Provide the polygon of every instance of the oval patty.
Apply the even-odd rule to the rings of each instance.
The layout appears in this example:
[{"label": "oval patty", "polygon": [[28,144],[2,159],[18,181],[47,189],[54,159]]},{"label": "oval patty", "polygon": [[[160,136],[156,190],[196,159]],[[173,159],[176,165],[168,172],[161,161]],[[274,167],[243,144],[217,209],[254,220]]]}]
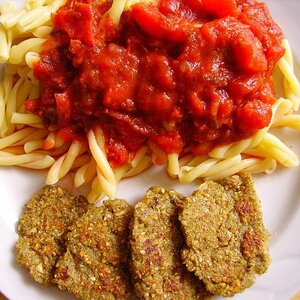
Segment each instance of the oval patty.
[{"label": "oval patty", "polygon": [[152,187],[147,192],[143,200],[135,206],[133,219],[131,223],[131,263],[134,283],[137,294],[142,299],[170,300],[183,299],[204,299],[207,294],[202,282],[197,279],[193,274],[188,272],[182,263],[180,255],[183,244],[183,236],[180,229],[180,224],[178,220],[178,206],[183,199],[181,195],[172,190],[168,190],[161,187]]},{"label": "oval patty", "polygon": [[235,175],[218,182],[209,181],[204,183],[189,197],[184,201],[179,217],[186,240],[187,245],[181,256],[188,270],[195,273],[205,283],[206,287],[211,293],[226,296],[232,296],[243,291],[254,283],[256,275],[264,273],[268,268],[270,261],[267,245],[268,234],[263,224],[260,202],[255,192],[250,175]]}]

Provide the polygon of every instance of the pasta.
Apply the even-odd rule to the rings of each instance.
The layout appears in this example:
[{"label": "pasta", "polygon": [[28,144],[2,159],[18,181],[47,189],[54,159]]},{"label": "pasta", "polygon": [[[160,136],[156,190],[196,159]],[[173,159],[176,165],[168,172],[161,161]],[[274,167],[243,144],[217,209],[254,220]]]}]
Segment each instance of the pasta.
[{"label": "pasta", "polygon": [[[150,142],[139,149],[128,163],[115,169],[109,164],[105,150],[103,133],[100,127],[95,127],[89,130],[85,141],[65,142],[58,133],[44,128],[40,117],[26,111],[24,103],[27,98],[36,98],[40,96],[39,82],[34,77],[32,70],[34,63],[38,61],[42,45],[47,39],[52,30],[51,21],[51,14],[64,4],[65,0],[27,0],[24,9],[16,9],[12,2],[2,3],[0,7],[0,63],[6,63],[0,88],[0,166],[17,165],[24,168],[35,169],[48,169],[46,184],[54,184],[68,174],[72,172],[75,186],[90,185],[88,200],[94,204],[105,196],[112,198],[116,196],[117,184],[122,178],[134,176],[142,172],[154,164],[165,164],[168,174],[173,178],[178,178],[181,183],[189,183],[199,178],[204,180],[219,179],[239,172],[262,173],[272,173],[279,164],[285,167],[294,167],[299,165],[299,160],[295,153],[271,132],[272,128],[283,127],[300,130],[300,116],[294,113],[299,109],[300,99],[300,84],[294,72],[294,63],[290,46],[287,40],[282,40],[282,46],[286,49],[285,54],[279,61],[276,72],[283,78],[283,94],[273,106],[273,111],[272,119],[268,127],[260,130],[251,137],[237,142],[217,147],[206,155],[196,156],[189,153],[182,155],[174,153],[166,155],[156,144]],[[118,23],[123,11],[139,1],[136,0],[114,0],[108,14],[114,23]]]}]

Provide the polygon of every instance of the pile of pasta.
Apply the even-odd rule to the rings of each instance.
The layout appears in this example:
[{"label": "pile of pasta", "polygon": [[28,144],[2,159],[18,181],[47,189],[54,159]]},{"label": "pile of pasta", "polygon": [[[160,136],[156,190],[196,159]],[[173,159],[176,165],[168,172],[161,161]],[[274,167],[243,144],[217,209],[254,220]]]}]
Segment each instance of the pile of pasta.
[{"label": "pile of pasta", "polygon": [[[41,119],[25,110],[24,103],[27,98],[33,99],[40,97],[41,89],[39,83],[35,78],[32,70],[34,63],[38,60],[42,45],[52,31],[51,14],[64,4],[64,0],[27,0],[24,8],[18,10],[12,2],[4,2],[0,4],[0,62],[4,64],[2,79],[0,85],[0,166],[10,166],[14,165],[31,169],[47,169],[46,184],[54,184],[68,174],[72,174],[75,188],[87,184],[89,188],[88,200],[94,204],[105,196],[112,198],[116,196],[117,184],[122,178],[134,176],[142,172],[154,164],[164,164],[171,178],[178,178],[181,183],[189,183],[198,178],[205,180],[215,180],[241,172],[260,173],[272,173],[278,164],[287,167],[294,167],[300,165],[297,155],[277,137],[269,131],[274,127],[288,127],[293,129],[300,130],[300,116],[294,113],[299,109],[300,97],[300,85],[295,75],[293,57],[288,41],[283,39],[282,44],[286,51],[284,57],[279,61],[276,72],[280,75],[283,87],[282,95],[273,106],[273,117],[268,127],[260,130],[252,137],[227,145],[216,148],[206,155],[200,156],[189,154],[180,157],[177,153],[167,155],[155,145],[150,143],[142,147],[130,162],[119,168],[112,169],[106,156],[103,134],[100,127],[92,129],[87,133],[86,142],[75,141],[66,143],[56,132],[52,132],[43,126]],[[131,0],[115,0],[109,12],[112,19],[117,23],[123,11],[137,1]]]}]

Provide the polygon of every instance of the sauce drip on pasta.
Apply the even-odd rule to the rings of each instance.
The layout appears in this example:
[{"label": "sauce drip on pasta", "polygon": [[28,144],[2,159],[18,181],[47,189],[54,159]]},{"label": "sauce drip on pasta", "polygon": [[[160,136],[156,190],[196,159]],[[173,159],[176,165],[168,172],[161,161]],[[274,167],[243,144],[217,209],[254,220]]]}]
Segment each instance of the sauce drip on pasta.
[{"label": "sauce drip on pasta", "polygon": [[67,140],[81,139],[92,126],[99,126],[103,129],[108,160],[113,167],[118,167],[129,161],[139,148],[150,141],[167,153],[183,153],[205,154],[217,146],[246,138],[268,125],[272,116],[271,106],[275,101],[271,75],[277,62],[285,52],[280,45],[283,35],[278,25],[274,23],[265,5],[254,0],[228,0],[224,1],[210,0],[162,0],[155,4],[137,3],[123,13],[119,23],[115,24],[107,13],[111,3],[98,4],[94,0],[84,1],[72,0],[60,9],[52,18],[54,29],[51,39],[45,44],[40,61],[34,65],[34,74],[43,87],[43,95],[38,99],[28,99],[25,104],[28,111],[38,114],[50,130],[59,130],[62,137]]}]

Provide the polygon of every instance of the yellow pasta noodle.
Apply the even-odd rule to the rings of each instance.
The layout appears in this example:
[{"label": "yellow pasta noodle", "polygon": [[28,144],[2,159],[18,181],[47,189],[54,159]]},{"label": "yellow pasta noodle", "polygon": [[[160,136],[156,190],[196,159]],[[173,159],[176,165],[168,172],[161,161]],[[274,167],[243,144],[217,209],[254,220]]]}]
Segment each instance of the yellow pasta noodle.
[{"label": "yellow pasta noodle", "polygon": [[34,30],[33,30],[32,34],[36,37],[41,38],[45,38],[50,35],[50,34],[52,31],[52,27],[50,26],[41,26],[39,27],[38,27]]},{"label": "yellow pasta noodle", "polygon": [[25,128],[23,129],[18,131],[12,134],[7,136],[0,139],[0,149],[3,149],[23,139],[27,136],[35,131],[35,129],[33,128]]},{"label": "yellow pasta noodle", "polygon": [[90,161],[90,155],[86,153],[82,154],[78,156],[77,156],[72,165],[70,169],[71,170],[76,170],[84,165]]},{"label": "yellow pasta noodle", "polygon": [[299,96],[300,86],[299,82],[295,75],[291,66],[285,58],[284,57],[279,60],[278,65],[285,78],[289,83],[291,91],[296,95]]},{"label": "yellow pasta noodle", "polygon": [[96,164],[93,158],[91,158],[89,162],[85,165],[78,169],[75,175],[74,180],[74,186],[77,187],[82,186],[80,185],[86,184],[92,181],[95,177],[97,173],[96,166]]},{"label": "yellow pasta noodle", "polygon": [[40,38],[30,38],[12,47],[10,51],[9,58],[8,62],[12,64],[20,64],[25,63],[25,55],[30,51],[40,52],[42,44],[46,41],[46,39]]},{"label": "yellow pasta noodle", "polygon": [[245,152],[248,154],[250,154],[261,157],[269,157],[273,158],[277,161],[282,165],[288,167],[294,167],[299,166],[299,160],[296,154],[291,150],[278,138],[272,134],[271,133],[267,133],[261,143],[255,148]]},{"label": "yellow pasta noodle", "polygon": [[54,164],[53,164],[48,172],[46,179],[46,184],[50,185],[53,184],[57,183],[59,179],[59,173],[64,160],[66,155],[66,153],[61,156],[61,157],[56,160]]},{"label": "yellow pasta noodle", "polygon": [[21,10],[18,11],[18,10],[10,12],[7,13],[0,16],[0,24],[2,24],[6,29],[10,29],[16,25],[21,17],[26,14],[26,10],[25,9],[21,9]]},{"label": "yellow pasta noodle", "polygon": [[135,176],[141,173],[147,169],[151,166],[152,162],[151,158],[148,156],[144,156],[142,160],[135,166],[130,169],[124,174],[124,178]]},{"label": "yellow pasta noodle", "polygon": [[46,169],[50,168],[55,161],[51,156],[47,155],[41,159],[28,163],[24,164],[20,164],[19,166],[24,168],[33,169]]},{"label": "yellow pasta noodle", "polygon": [[0,63],[4,63],[8,60],[9,56],[9,44],[8,39],[6,33],[6,32],[1,24],[0,27]]},{"label": "yellow pasta noodle", "polygon": [[36,140],[37,139],[43,139],[43,141],[48,134],[48,130],[44,129],[37,129],[39,130],[35,130],[30,134],[28,135],[24,138],[20,140],[13,144],[13,146],[25,145],[25,143]]},{"label": "yellow pasta noodle", "polygon": [[274,127],[288,127],[292,129],[299,130],[300,132],[300,117],[299,115],[295,115],[291,114],[290,115],[286,115],[279,119],[273,126]]},{"label": "yellow pasta noodle", "polygon": [[32,140],[24,144],[24,152],[27,153],[33,152],[35,150],[41,149],[43,146],[44,140],[42,139],[38,139],[40,140]]},{"label": "yellow pasta noodle", "polygon": [[123,13],[125,7],[126,1],[127,0],[114,0],[112,4],[112,6],[108,12],[108,13],[110,17],[113,21],[114,23],[118,24],[122,13]]},{"label": "yellow pasta noodle", "polygon": [[39,116],[33,114],[29,114],[25,113],[24,114],[15,112],[12,112],[11,123],[14,124],[32,124],[41,123],[41,120]]},{"label": "yellow pasta noodle", "polygon": [[102,199],[104,195],[100,184],[97,175],[93,180],[92,182],[91,189],[87,197],[88,201],[91,203],[96,203]]},{"label": "yellow pasta noodle", "polygon": [[68,173],[77,157],[80,155],[83,145],[79,142],[76,141],[71,144],[69,151],[68,151],[62,164],[59,172],[58,177],[60,179],[66,175]]},{"label": "yellow pasta noodle", "polygon": [[179,159],[178,161],[179,155],[175,153],[172,154],[170,154],[166,157],[168,157],[168,165],[167,169],[168,173],[172,176],[177,176],[179,173]]},{"label": "yellow pasta noodle", "polygon": [[43,0],[26,0],[25,7],[27,11],[29,11],[35,8],[43,6],[45,3],[45,1]]},{"label": "yellow pasta noodle", "polygon": [[45,155],[37,153],[29,153],[31,154],[12,155],[6,155],[0,156],[0,164],[4,166],[21,165],[39,161],[45,157]]},{"label": "yellow pasta noodle", "polygon": [[[97,173],[100,174],[100,171],[108,182],[112,183],[116,183],[116,180],[112,169],[107,160],[106,155],[101,146],[97,143],[95,135],[92,129],[88,133],[88,141],[90,150],[97,164],[98,168]],[[98,141],[100,138],[100,134],[102,137],[101,131],[100,129],[98,132]]]},{"label": "yellow pasta noodle", "polygon": [[3,83],[0,83],[0,128],[1,128],[4,122],[5,118],[5,105],[4,88]]},{"label": "yellow pasta noodle", "polygon": [[101,187],[101,189],[109,198],[114,199],[116,194],[116,179],[114,175],[114,180],[108,180],[104,174],[102,172],[102,168],[101,170],[99,166],[97,166],[97,175],[99,183]]}]

